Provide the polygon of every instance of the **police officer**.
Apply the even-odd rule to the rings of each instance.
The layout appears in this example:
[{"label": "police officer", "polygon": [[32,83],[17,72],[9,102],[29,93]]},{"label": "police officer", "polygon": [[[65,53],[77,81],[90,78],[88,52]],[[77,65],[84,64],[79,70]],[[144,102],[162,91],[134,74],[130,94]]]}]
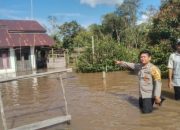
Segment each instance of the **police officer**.
[{"label": "police officer", "polygon": [[180,39],[178,39],[176,43],[176,51],[170,55],[168,63],[169,75],[169,79],[168,86],[171,90],[172,87],[174,87],[175,96],[175,100],[180,100]]},{"label": "police officer", "polygon": [[116,61],[116,65],[117,64],[121,66],[135,70],[137,70],[139,79],[139,104],[140,108],[143,113],[151,113],[153,110],[153,106],[154,102],[157,104],[161,105],[162,101],[163,103],[164,98],[161,98],[161,88],[162,84],[161,79],[161,74],[159,68],[151,63],[151,54],[149,51],[145,50],[143,51],[141,51],[139,56],[140,60],[140,63],[131,63],[123,61]]}]

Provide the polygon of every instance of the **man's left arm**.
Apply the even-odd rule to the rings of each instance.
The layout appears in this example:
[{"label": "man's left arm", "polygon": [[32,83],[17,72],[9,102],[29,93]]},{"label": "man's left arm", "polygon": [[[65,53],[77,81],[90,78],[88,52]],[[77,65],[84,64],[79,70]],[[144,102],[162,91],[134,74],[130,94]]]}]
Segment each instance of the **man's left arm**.
[{"label": "man's left arm", "polygon": [[151,74],[153,78],[154,84],[154,94],[156,102],[157,103],[161,101],[160,97],[161,95],[161,88],[162,84],[161,79],[161,73],[159,69],[155,66],[153,66],[151,70]]}]

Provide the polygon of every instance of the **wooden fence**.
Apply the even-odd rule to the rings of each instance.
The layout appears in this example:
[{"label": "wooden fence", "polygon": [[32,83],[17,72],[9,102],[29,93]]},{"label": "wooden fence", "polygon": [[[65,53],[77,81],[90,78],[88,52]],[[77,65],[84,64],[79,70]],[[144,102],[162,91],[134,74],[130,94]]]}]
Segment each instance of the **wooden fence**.
[{"label": "wooden fence", "polygon": [[3,80],[0,80],[1,85],[3,83],[19,80],[22,80],[31,78],[36,77],[41,77],[53,74],[58,74],[59,77],[58,77],[60,80],[60,84],[62,88],[64,101],[65,101],[65,105],[66,115],[64,116],[60,116],[50,119],[46,119],[48,120],[41,121],[26,125],[11,129],[8,129],[7,126],[5,114],[3,104],[2,95],[0,90],[0,108],[1,116],[3,127],[4,130],[35,130],[46,127],[61,123],[65,122],[70,123],[71,118],[71,114],[70,116],[68,112],[67,102],[66,98],[65,91],[63,84],[62,77],[61,78],[61,73],[67,72],[71,72],[73,70],[71,69],[63,69],[63,70],[48,72],[41,73],[35,74],[33,74],[21,76],[16,77]]}]

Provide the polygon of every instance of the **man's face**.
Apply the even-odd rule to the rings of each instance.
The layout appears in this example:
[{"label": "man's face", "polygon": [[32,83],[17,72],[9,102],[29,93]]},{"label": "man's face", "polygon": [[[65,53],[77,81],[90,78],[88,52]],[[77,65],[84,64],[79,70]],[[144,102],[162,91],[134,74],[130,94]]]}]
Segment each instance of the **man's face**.
[{"label": "man's face", "polygon": [[151,56],[147,55],[149,54],[143,53],[140,55],[140,62],[144,65],[145,65],[150,62],[151,58]]},{"label": "man's face", "polygon": [[176,44],[176,49],[180,54],[180,44],[179,44],[177,46]]}]

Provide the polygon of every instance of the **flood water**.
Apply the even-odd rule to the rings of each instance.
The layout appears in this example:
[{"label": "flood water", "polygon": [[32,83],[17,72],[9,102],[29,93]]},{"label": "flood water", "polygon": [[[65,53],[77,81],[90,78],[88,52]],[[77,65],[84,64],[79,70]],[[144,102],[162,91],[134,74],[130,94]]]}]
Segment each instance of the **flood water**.
[{"label": "flood water", "polygon": [[[138,81],[136,76],[128,72],[118,72],[114,72],[106,73],[106,77],[103,81],[102,73],[91,73],[87,74],[75,73],[66,73],[62,74],[68,105],[68,111],[72,117],[71,124],[69,125],[65,123],[41,129],[42,130],[153,130],[180,130],[180,102],[175,101],[173,98],[173,90],[168,90],[167,85],[167,80],[163,80],[163,88],[162,92],[166,99],[166,100],[161,107],[155,106],[152,114],[141,114],[138,107]],[[60,82],[55,74],[50,76],[10,82],[11,83],[5,83],[1,85],[1,89],[8,128],[12,128],[44,120],[63,115],[65,115],[65,110],[63,96]],[[0,130],[2,129],[2,121],[1,124]]]}]

